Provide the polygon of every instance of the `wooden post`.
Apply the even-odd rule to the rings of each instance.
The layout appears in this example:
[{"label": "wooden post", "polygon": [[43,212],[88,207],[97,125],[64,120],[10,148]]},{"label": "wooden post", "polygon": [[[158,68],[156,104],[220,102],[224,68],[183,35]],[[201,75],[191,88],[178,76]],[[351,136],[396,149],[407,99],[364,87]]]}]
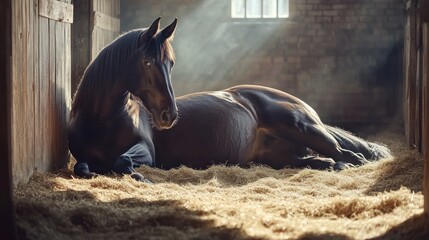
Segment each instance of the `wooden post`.
[{"label": "wooden post", "polygon": [[90,25],[91,7],[92,1],[84,0],[74,0],[74,23],[72,26],[72,60],[71,93],[73,97],[82,76],[87,66],[91,60],[91,38]]},{"label": "wooden post", "polygon": [[10,95],[8,90],[10,86],[10,60],[11,38],[11,0],[7,0],[5,1],[0,1],[0,32],[2,33],[0,37],[0,161],[0,221],[2,225],[0,229],[0,236],[4,239],[16,239],[16,235],[14,213],[12,198],[12,173],[11,168],[10,145]]},{"label": "wooden post", "polygon": [[416,0],[407,0],[406,3],[406,20],[404,38],[404,118],[405,132],[407,143],[412,147],[417,147],[415,140],[416,132],[415,134],[416,126],[416,82],[417,56],[415,36],[416,36]]},{"label": "wooden post", "polygon": [[424,210],[426,215],[429,215],[429,1],[426,0],[422,2],[420,14],[421,16],[421,20],[426,22],[422,23],[422,43],[423,53],[422,60],[423,74],[422,92],[423,98],[422,105],[423,103],[422,111],[423,109],[422,118],[422,149],[423,157],[425,161],[424,174]]}]

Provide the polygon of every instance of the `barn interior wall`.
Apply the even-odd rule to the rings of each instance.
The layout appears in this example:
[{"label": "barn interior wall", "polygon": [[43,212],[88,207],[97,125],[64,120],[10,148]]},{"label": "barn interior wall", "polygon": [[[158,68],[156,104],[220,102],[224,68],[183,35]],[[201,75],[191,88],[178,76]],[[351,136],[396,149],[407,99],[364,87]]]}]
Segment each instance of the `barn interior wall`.
[{"label": "barn interior wall", "polygon": [[[39,10],[39,4],[46,3],[45,7],[52,2],[37,0],[24,0],[22,1],[12,1],[11,8],[11,40],[12,44],[10,98],[11,141],[10,145],[11,153],[13,182],[15,186],[20,183],[26,183],[34,172],[45,172],[57,168],[65,166],[68,160],[68,153],[66,132],[71,99],[70,85],[71,67],[71,54],[70,35],[71,23],[65,19],[57,20],[42,16]],[[51,13],[62,12],[61,8],[53,7]],[[71,0],[63,0],[64,4],[71,3]]]},{"label": "barn interior wall", "polygon": [[162,16],[161,25],[165,26],[178,16],[179,22],[174,44],[177,60],[173,74],[173,85],[177,96],[201,90],[216,90],[239,84],[260,84],[281,89],[299,97],[315,108],[326,122],[347,126],[359,124],[400,122],[402,120],[400,88],[402,76],[403,16],[403,0],[362,0],[358,1],[342,0],[290,0],[290,17],[286,19],[255,21],[230,19],[230,0],[122,0],[121,5],[121,28],[122,32],[135,28],[147,27],[156,17]]}]

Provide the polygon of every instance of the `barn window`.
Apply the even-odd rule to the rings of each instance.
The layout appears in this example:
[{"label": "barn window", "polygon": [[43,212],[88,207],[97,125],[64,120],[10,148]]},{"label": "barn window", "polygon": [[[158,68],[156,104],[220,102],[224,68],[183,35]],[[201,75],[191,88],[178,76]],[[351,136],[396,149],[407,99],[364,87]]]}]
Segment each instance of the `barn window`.
[{"label": "barn window", "polygon": [[289,18],[289,0],[231,0],[231,17],[234,18]]}]

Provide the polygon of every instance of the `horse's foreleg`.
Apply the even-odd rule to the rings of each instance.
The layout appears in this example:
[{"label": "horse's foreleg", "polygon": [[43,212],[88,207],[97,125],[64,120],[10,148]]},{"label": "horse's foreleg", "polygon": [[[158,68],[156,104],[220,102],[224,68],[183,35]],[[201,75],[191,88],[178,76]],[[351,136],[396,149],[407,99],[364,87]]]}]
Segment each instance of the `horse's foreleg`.
[{"label": "horse's foreleg", "polygon": [[88,164],[85,162],[77,162],[74,166],[74,174],[80,177],[85,178],[92,178],[97,176],[99,175],[95,173],[90,171],[89,168]]},{"label": "horse's foreleg", "polygon": [[133,178],[139,181],[150,182],[142,176],[143,175],[135,171],[134,169],[143,165],[153,166],[154,162],[147,145],[143,143],[139,143],[130,148],[130,149],[119,157],[114,164],[113,169],[114,172],[120,174],[130,174],[132,178]]}]

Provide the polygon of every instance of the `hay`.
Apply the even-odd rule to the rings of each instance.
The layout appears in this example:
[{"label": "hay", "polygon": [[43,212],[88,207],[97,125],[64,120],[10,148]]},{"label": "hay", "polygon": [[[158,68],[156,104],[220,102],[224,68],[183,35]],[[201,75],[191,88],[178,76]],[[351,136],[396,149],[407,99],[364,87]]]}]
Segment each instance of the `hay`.
[{"label": "hay", "polygon": [[235,167],[215,166],[203,171],[183,167],[167,171],[145,167],[137,170],[157,184],[150,185],[137,182],[127,176],[102,176],[91,180],[73,179],[70,167],[55,173],[35,174],[27,185],[18,186],[14,194],[20,239],[370,239],[418,239],[428,235],[422,212],[423,198],[422,194],[423,162],[418,152],[408,149],[404,146],[402,136],[395,134],[384,134],[377,139],[387,144],[393,152],[394,157],[360,167],[339,172],[288,169],[276,170],[261,166],[254,166],[248,169]]}]

